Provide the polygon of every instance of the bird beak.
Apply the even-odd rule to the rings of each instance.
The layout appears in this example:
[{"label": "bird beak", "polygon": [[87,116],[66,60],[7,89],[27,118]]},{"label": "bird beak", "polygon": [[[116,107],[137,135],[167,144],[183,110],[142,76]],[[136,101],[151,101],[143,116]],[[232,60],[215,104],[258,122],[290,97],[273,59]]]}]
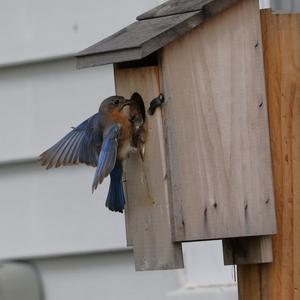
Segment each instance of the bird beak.
[{"label": "bird beak", "polygon": [[121,107],[120,110],[121,111],[125,106],[130,105],[130,104],[132,100],[130,99],[124,99],[124,102]]}]

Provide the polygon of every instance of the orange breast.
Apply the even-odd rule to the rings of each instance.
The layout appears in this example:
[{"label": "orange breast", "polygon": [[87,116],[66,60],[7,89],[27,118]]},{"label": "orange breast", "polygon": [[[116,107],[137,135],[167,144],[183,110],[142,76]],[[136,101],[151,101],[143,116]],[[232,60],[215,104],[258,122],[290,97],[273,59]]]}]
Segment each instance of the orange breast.
[{"label": "orange breast", "polygon": [[121,134],[125,136],[131,136],[132,127],[130,122],[126,116],[121,112],[117,111],[111,113],[109,118],[112,124],[113,123],[117,123],[121,125]]},{"label": "orange breast", "polygon": [[132,126],[130,122],[127,118],[122,112],[116,111],[110,114],[110,119],[111,123],[117,123],[121,125],[120,133],[118,139],[118,159],[122,160],[123,159],[127,156],[129,151],[130,151],[130,145],[132,137]]}]

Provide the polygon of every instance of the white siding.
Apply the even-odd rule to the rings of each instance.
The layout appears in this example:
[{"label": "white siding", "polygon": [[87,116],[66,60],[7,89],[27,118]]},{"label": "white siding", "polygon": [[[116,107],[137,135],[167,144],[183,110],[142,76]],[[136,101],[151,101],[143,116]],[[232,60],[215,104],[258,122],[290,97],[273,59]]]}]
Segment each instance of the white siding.
[{"label": "white siding", "polygon": [[110,212],[104,206],[108,185],[107,179],[93,195],[91,191],[91,183],[93,176],[93,168],[82,166],[68,167],[46,171],[37,164],[38,163],[24,163],[10,164],[0,167],[0,217],[1,223],[0,230],[1,244],[6,246],[0,248],[0,259],[8,259],[82,252],[100,251],[125,247],[125,235],[123,215]]},{"label": "white siding", "polygon": [[300,1],[298,0],[271,0],[271,5],[272,9],[274,12],[285,13],[299,13],[300,11]]},{"label": "white siding", "polygon": [[260,4],[260,9],[266,9],[270,8],[270,0],[259,0]]},{"label": "white siding", "polygon": [[260,4],[260,9],[266,9],[271,8],[274,13],[299,13],[300,11],[300,1],[298,0],[259,0]]},{"label": "white siding", "polygon": [[134,21],[137,15],[158,4],[157,0],[87,0],[78,0],[74,1],[66,0],[54,0],[50,1],[44,0],[2,0],[0,12],[0,34],[1,38],[0,59],[0,65],[13,64],[72,54],[85,48]]},{"label": "white siding", "polygon": [[235,270],[233,266],[223,266],[222,249],[222,245],[221,241],[207,241],[205,242],[192,242],[183,244],[184,256],[185,271],[186,279],[186,284],[190,287],[194,287],[199,285],[204,286],[231,285],[235,283]]},{"label": "white siding", "polygon": [[98,111],[99,105],[104,98],[114,94],[114,82],[112,70],[112,66],[105,66],[77,71],[75,67],[75,59],[65,59],[56,61],[5,68],[0,69],[0,97],[1,101],[0,120],[0,135],[1,139],[0,156],[0,162],[31,158],[36,157],[44,150],[53,144],[65,134],[71,130],[70,126],[75,126]]},{"label": "white siding", "polygon": [[132,252],[118,252],[115,253],[82,257],[74,257],[58,259],[42,260],[35,261],[35,265],[40,274],[44,285],[44,292],[46,300],[64,300],[68,299],[77,300],[94,300],[103,299],[107,300],[124,299],[162,300],[166,299],[173,300],[232,300],[237,299],[237,295],[236,288],[231,285],[209,286],[199,286],[186,288],[186,278],[184,270],[140,272],[134,272]]}]

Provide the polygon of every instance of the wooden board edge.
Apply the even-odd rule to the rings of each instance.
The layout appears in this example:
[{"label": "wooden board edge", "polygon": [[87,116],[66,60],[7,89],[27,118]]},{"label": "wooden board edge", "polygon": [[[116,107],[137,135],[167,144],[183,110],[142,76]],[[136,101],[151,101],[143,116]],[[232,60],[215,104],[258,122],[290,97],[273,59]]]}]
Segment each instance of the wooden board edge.
[{"label": "wooden board edge", "polygon": [[231,238],[222,240],[223,248],[223,253],[224,265],[240,265],[251,264],[270,263],[273,261],[272,242],[272,236],[261,236],[259,237],[251,237]]}]

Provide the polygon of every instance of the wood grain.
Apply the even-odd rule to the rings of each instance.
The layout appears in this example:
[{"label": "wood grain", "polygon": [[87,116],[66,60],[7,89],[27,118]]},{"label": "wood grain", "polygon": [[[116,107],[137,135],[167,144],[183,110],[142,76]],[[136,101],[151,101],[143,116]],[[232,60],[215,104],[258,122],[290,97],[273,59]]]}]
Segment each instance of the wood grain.
[{"label": "wood grain", "polygon": [[164,114],[168,145],[172,203],[172,209],[174,220],[174,241],[200,240],[262,235],[270,235],[276,233],[268,123],[264,79],[258,4],[256,0],[243,0],[164,48],[162,55],[162,74],[163,92],[166,98]]},{"label": "wood grain", "polygon": [[[261,265],[257,264],[252,264],[248,265],[238,265],[237,267],[238,283],[238,299],[241,300],[249,300],[247,299],[258,300],[263,299],[267,300],[271,299],[274,300],[271,298],[263,298],[263,290],[262,277],[258,276]],[[244,276],[245,272],[246,269],[247,277]],[[276,298],[282,300],[286,298]]]},{"label": "wood grain", "polygon": [[[300,243],[299,239],[300,231],[300,121],[300,14],[286,15],[273,15],[270,10],[261,11],[261,17],[266,81],[267,89],[272,158],[276,204],[276,210],[278,234],[273,237],[273,252],[274,260],[272,264],[254,267],[243,266],[238,268],[238,275],[240,300],[265,300],[300,299]],[[255,289],[261,293],[254,295],[250,292]],[[254,287],[254,282],[259,283]]]},{"label": "wood grain", "polygon": [[116,33],[82,51],[76,55],[78,68],[83,68],[112,63],[122,62],[140,59],[163,47],[167,44],[189,31],[203,21],[203,15],[199,12],[192,12],[159,19],[152,19],[135,22]]},{"label": "wood grain", "polygon": [[190,12],[198,11],[202,9],[204,5],[208,3],[214,1],[212,0],[171,0],[165,2],[142,14],[137,17],[137,20],[143,20],[155,18],[168,16],[180,14]]},{"label": "wood grain", "polygon": [[[147,116],[147,124],[148,134],[145,151],[145,158],[143,162],[138,155],[132,155],[128,161],[126,175],[126,187],[127,191],[126,216],[127,232],[129,236],[129,243],[133,244],[136,270],[154,270],[179,268],[183,267],[183,262],[181,244],[172,242],[171,226],[169,208],[169,200],[166,169],[165,145],[164,138],[161,114],[160,108],[158,108],[153,116]],[[126,97],[130,97],[133,92],[138,92],[144,100],[146,108],[149,107],[150,101],[160,94],[158,67],[142,67],[144,68],[126,69],[119,69],[115,68],[116,92]]]},{"label": "wood grain", "polygon": [[216,14],[225,9],[239,0],[170,0],[152,9],[137,17],[137,20],[143,20],[162,17],[180,14],[190,12],[198,11],[203,10],[207,15],[211,16]]},{"label": "wood grain", "polygon": [[146,13],[145,16],[149,15],[151,17],[138,17],[139,21],[135,22],[103,40],[91,46],[77,54],[77,68],[84,68],[113,63],[127,62],[129,61],[140,60],[160,49],[179,37],[185,34],[209,18],[220,13],[228,8],[240,0],[220,0],[182,1],[174,0],[152,10],[156,12],[154,18],[151,13]]},{"label": "wood grain", "polygon": [[273,258],[272,253],[272,238],[269,236],[263,236],[259,237],[247,237],[227,239],[223,239],[223,256],[225,265],[240,265],[247,264],[268,263],[272,262]]}]

